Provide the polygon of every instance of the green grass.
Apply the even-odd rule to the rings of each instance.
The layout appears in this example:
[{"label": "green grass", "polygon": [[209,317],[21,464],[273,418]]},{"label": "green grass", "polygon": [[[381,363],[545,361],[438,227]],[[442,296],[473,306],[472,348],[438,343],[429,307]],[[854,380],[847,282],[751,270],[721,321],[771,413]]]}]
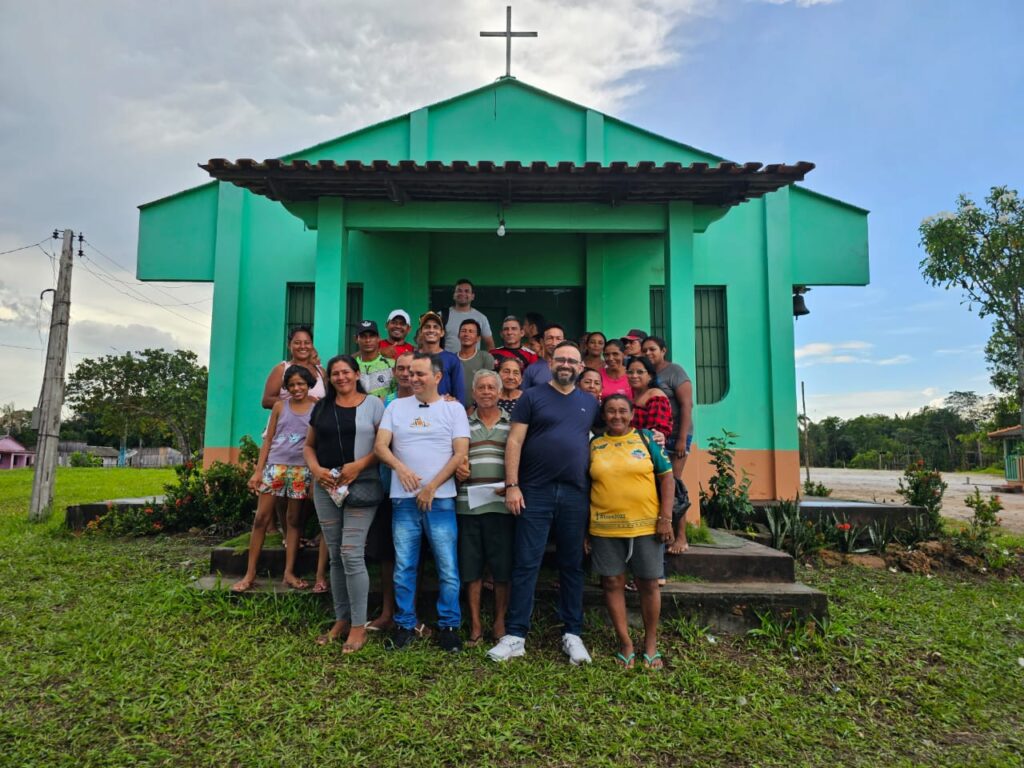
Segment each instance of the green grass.
[{"label": "green grass", "polygon": [[[389,655],[375,639],[361,654],[342,658],[337,647],[318,648],[312,641],[330,620],[324,605],[307,595],[242,599],[193,592],[188,583],[204,569],[209,544],[189,536],[122,540],[68,535],[56,520],[36,526],[26,522],[30,474],[0,472],[0,765],[97,766],[465,765],[620,766],[717,765],[740,766],[1021,766],[1024,747],[1024,586],[1018,581],[940,576],[933,579],[852,568],[800,572],[801,579],[829,592],[833,619],[811,639],[767,627],[760,637],[719,638],[685,618],[665,621],[662,648],[669,665],[665,673],[624,672],[611,661],[614,647],[601,612],[589,613],[586,633],[596,664],[572,669],[557,649],[557,628],[545,619],[530,638],[527,657],[502,667],[486,662],[481,648],[451,658],[430,647]],[[159,493],[168,472],[64,469],[58,475],[58,503]]]}]

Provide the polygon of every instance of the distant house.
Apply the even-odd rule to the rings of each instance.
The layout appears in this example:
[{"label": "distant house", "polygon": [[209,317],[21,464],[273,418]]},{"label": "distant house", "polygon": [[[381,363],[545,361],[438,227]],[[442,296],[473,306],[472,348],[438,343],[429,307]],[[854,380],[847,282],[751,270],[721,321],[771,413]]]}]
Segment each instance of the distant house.
[{"label": "distant house", "polygon": [[1004,452],[1004,475],[1008,485],[1013,486],[1024,486],[1024,437],[1020,424],[995,431],[988,434],[989,440],[1002,440]]},{"label": "distant house", "polygon": [[127,452],[126,461],[129,466],[140,468],[153,468],[175,466],[183,463],[183,454],[174,448],[166,446],[162,447],[151,447],[135,449]]},{"label": "distant house", "polygon": [[102,459],[102,468],[116,467],[118,463],[119,450],[105,446],[92,446],[83,442],[61,441],[58,445],[58,466],[70,466],[71,455],[77,452],[89,454]]},{"label": "distant house", "polygon": [[0,470],[22,468],[34,465],[35,452],[27,448],[9,435],[0,437]]}]

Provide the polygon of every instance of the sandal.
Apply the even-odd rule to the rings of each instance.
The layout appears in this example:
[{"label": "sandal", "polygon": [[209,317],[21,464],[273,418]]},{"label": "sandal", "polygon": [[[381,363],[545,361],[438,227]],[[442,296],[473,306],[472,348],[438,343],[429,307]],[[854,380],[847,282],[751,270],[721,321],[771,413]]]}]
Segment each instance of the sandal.
[{"label": "sandal", "polygon": [[469,638],[464,644],[465,647],[470,648],[476,647],[484,640],[484,636],[481,632],[481,634],[475,635]]},{"label": "sandal", "polygon": [[309,588],[308,582],[303,579],[297,577],[293,577],[293,580],[283,579],[282,583],[289,588],[297,590],[305,590]]},{"label": "sandal", "polygon": [[659,670],[664,668],[664,662],[660,652],[654,652],[656,653],[650,656],[646,653],[643,654],[643,664],[645,669]]},{"label": "sandal", "polygon": [[625,669],[632,669],[634,666],[635,656],[635,652],[631,653],[627,656],[623,655],[621,652],[617,652],[614,657],[616,662]]},{"label": "sandal", "polygon": [[394,623],[393,619],[388,619],[381,622],[381,617],[379,617],[366,624],[366,628],[368,632],[388,632],[394,627]]},{"label": "sandal", "polygon": [[326,581],[322,580],[317,580],[312,590],[312,594],[323,594],[329,592],[329,587]]},{"label": "sandal", "polygon": [[433,631],[430,626],[429,626],[424,623],[420,623],[414,627],[412,631],[421,639],[427,639],[433,635]]}]

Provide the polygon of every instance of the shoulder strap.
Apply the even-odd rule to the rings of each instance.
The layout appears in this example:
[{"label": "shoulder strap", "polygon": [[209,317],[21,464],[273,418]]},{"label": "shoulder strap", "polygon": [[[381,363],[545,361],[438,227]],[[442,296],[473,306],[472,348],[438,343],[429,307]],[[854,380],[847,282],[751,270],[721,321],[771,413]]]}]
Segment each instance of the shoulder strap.
[{"label": "shoulder strap", "polygon": [[653,448],[652,450],[651,441],[648,431],[643,429],[638,429],[637,431],[648,452],[652,465],[654,465]]}]

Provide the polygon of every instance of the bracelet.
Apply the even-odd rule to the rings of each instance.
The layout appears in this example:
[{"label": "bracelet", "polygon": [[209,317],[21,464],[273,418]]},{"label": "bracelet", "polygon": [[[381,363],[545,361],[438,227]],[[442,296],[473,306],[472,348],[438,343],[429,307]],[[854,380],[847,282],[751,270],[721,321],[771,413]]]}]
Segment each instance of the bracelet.
[{"label": "bracelet", "polygon": [[665,517],[659,516],[657,518],[658,521],[662,521],[671,522],[673,518],[669,517]]},{"label": "bracelet", "polygon": [[512,482],[514,483],[505,483],[504,487],[505,487],[506,491],[508,489],[516,488],[520,487],[518,483]]}]

